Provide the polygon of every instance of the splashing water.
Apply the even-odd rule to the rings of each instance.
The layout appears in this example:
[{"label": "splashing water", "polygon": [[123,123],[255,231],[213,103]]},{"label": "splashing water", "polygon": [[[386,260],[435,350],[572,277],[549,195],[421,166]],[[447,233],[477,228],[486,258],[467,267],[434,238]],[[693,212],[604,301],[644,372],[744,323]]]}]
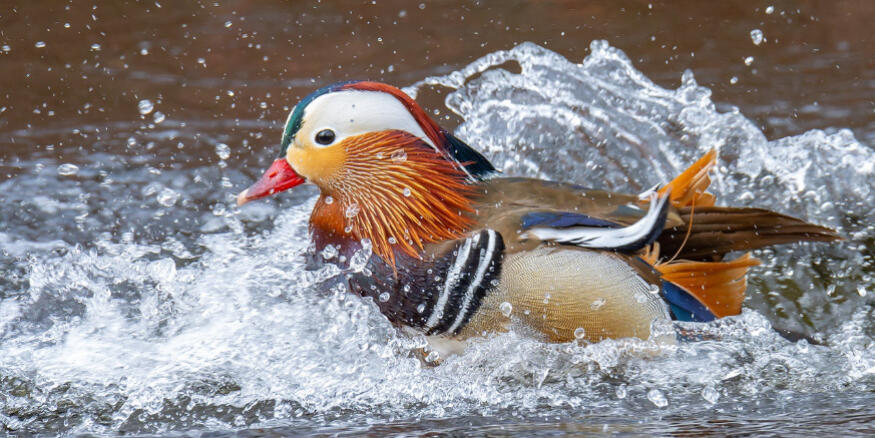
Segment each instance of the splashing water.
[{"label": "splashing water", "polygon": [[[870,291],[875,283],[873,275],[875,224],[865,218],[875,217],[875,192],[871,187],[875,172],[875,150],[858,142],[849,130],[838,130],[831,134],[818,130],[771,141],[733,106],[719,113],[710,99],[710,90],[698,85],[687,70],[677,91],[660,88],[635,69],[623,53],[600,40],[591,44],[591,54],[579,65],[534,44],[525,43],[512,50],[493,53],[459,71],[440,77],[428,78],[405,90],[414,95],[423,87],[438,86],[458,89],[446,98],[446,104],[465,119],[456,133],[484,152],[507,173],[573,182],[596,188],[622,188],[627,192],[636,192],[668,181],[711,148],[718,148],[721,160],[711,188],[722,204],[765,207],[839,229],[850,240],[839,245],[795,245],[762,251],[765,265],[755,276],[750,295],[770,296],[769,304],[754,300],[752,304],[765,314],[775,314],[774,306],[782,309],[783,325],[800,330],[822,331],[842,322],[865,302],[853,298],[853,291],[862,283]],[[519,75],[498,67],[510,62],[518,63],[522,71]],[[803,294],[813,280],[811,292],[791,303],[782,296]],[[812,314],[808,308],[825,308],[825,312]],[[769,291],[787,291],[774,298]],[[836,288],[829,295],[822,292],[827,288]]]},{"label": "splashing water", "polygon": [[[737,110],[717,112],[709,94],[688,72],[677,90],[660,89],[634,68],[622,52],[598,41],[580,65],[531,43],[489,55],[450,75],[426,79],[407,90],[412,94],[432,86],[452,87],[446,105],[465,119],[457,132],[509,174],[529,175],[633,192],[668,180],[710,147],[718,147],[722,159],[712,189],[724,203],[772,208],[839,228],[850,240],[836,245],[799,245],[760,252],[767,264],[755,270],[744,315],[703,325],[683,324],[705,339],[655,351],[648,341],[627,340],[551,345],[513,333],[477,340],[464,355],[445,358],[437,368],[424,367],[413,353],[424,341],[398,334],[370,301],[351,296],[337,280],[337,268],[305,269],[306,222],[316,197],[310,188],[277,199],[238,210],[218,181],[246,184],[242,174],[221,166],[158,170],[156,161],[171,154],[188,131],[169,119],[159,126],[100,140],[77,173],[57,173],[59,163],[44,157],[20,164],[25,171],[0,184],[0,203],[22,207],[0,212],[8,231],[0,232],[0,356],[0,423],[3,431],[144,432],[197,429],[224,431],[269,426],[328,432],[356,430],[363,424],[390,424],[406,429],[502,424],[530,431],[574,421],[593,425],[593,430],[665,434],[694,427],[720,431],[718,419],[736,419],[757,432],[785,426],[787,411],[802,430],[829,429],[829,420],[812,424],[807,418],[821,414],[847,425],[862,424],[874,417],[875,361],[872,264],[875,230],[863,219],[875,216],[871,184],[875,154],[846,131],[816,131],[771,141]],[[131,137],[135,144],[154,144],[155,158],[101,153],[101,143],[126,144]],[[822,340],[824,345],[788,342],[771,330],[772,323],[804,330]],[[218,159],[229,159],[222,141],[213,141]],[[509,62],[519,63],[520,74],[496,67]]]}]

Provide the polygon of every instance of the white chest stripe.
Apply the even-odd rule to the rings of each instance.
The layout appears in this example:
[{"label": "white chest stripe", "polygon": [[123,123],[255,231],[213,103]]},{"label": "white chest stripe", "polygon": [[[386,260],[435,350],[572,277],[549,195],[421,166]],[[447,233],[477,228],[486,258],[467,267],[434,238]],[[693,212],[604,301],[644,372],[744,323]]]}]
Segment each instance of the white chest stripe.
[{"label": "white chest stripe", "polygon": [[488,231],[488,241],[486,250],[480,254],[477,271],[475,276],[468,288],[458,314],[452,325],[446,332],[453,333],[461,325],[467,314],[472,300],[477,289],[482,281],[488,267],[493,257],[493,253],[495,249],[496,232],[490,228]]},{"label": "white chest stripe", "polygon": [[[469,256],[472,240],[470,237],[463,244],[459,250],[455,261],[451,269],[447,274],[442,292],[437,301],[425,326],[427,330],[432,329],[442,318],[451,293],[454,289],[461,275],[461,270]],[[473,238],[476,244],[479,239],[479,234]]]}]

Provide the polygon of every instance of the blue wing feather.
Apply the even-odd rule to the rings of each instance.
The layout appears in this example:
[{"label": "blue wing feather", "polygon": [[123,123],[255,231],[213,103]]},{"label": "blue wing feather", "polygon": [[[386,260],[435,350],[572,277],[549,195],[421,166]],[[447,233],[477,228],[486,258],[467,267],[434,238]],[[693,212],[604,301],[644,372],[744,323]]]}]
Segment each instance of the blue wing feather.
[{"label": "blue wing feather", "polygon": [[668,196],[658,197],[653,196],[650,201],[650,206],[646,214],[633,224],[624,225],[578,213],[541,211],[529,212],[520,219],[521,229],[535,238],[567,244],[572,244],[587,248],[625,252],[637,251],[651,244],[663,231],[666,221],[669,207]]},{"label": "blue wing feather", "polygon": [[580,226],[604,228],[618,228],[622,226],[616,223],[588,216],[580,213],[560,212],[551,212],[539,211],[525,214],[522,218],[521,229],[525,230],[536,226],[554,228],[565,228],[575,226]]},{"label": "blue wing feather", "polygon": [[711,311],[693,296],[678,286],[668,281],[663,280],[661,294],[664,300],[669,303],[673,315],[676,320],[691,322],[709,322],[717,318]]}]

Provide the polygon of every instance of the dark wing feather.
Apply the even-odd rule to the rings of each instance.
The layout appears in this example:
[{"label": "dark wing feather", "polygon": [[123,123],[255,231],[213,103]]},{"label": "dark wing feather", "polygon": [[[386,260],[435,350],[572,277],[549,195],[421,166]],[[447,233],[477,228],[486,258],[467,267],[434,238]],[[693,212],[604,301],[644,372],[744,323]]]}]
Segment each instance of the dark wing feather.
[{"label": "dark wing feather", "polygon": [[490,175],[496,173],[496,169],[484,156],[461,140],[449,133],[444,131],[447,144],[447,148],[450,154],[455,160],[463,165],[469,174],[479,180],[481,180]]}]

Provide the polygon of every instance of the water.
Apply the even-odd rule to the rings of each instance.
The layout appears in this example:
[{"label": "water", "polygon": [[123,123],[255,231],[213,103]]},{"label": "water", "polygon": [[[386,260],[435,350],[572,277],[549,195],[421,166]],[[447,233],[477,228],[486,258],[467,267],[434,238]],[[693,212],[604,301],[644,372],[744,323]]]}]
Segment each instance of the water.
[{"label": "water", "polygon": [[[216,93],[230,115],[187,114],[175,95],[143,92],[127,98],[124,116],[104,122],[97,102],[74,119],[42,123],[45,107],[28,130],[8,118],[15,141],[4,144],[0,198],[0,216],[0,425],[0,432],[137,433],[208,430],[222,434],[347,433],[551,434],[559,431],[587,434],[745,434],[863,434],[875,427],[875,309],[873,152],[867,122],[854,121],[854,133],[837,124],[786,136],[769,136],[739,108],[713,104],[711,89],[697,84],[693,73],[683,73],[678,87],[653,84],[620,50],[596,40],[585,57],[567,58],[532,43],[489,53],[466,66],[409,77],[408,91],[427,99],[443,92],[446,114],[460,119],[456,133],[484,152],[508,174],[536,176],[637,191],[670,178],[711,146],[722,152],[713,191],[728,204],[764,206],[839,228],[849,240],[837,245],[801,245],[757,252],[766,264],[753,270],[744,316],[686,327],[711,340],[658,348],[646,341],[607,341],[594,345],[548,345],[511,333],[479,340],[465,355],[447,358],[436,368],[423,367],[411,352],[424,341],[397,333],[371,303],[351,296],[334,282],[335,268],[306,272],[300,254],[307,249],[306,222],[317,193],[309,187],[238,209],[233,196],[267,166],[276,151],[263,149],[278,139],[283,108],[238,118],[231,105],[260,107],[250,89]],[[786,342],[771,327],[791,328],[817,338],[824,345]],[[199,87],[230,89],[235,82],[206,79]],[[220,15],[216,29],[235,29],[237,22]],[[132,45],[132,54],[152,53],[160,47]],[[752,46],[747,27],[738,32],[747,47]],[[41,52],[60,44],[47,37]],[[100,55],[115,50],[102,40]],[[168,115],[161,123],[153,117],[156,110]]]}]

